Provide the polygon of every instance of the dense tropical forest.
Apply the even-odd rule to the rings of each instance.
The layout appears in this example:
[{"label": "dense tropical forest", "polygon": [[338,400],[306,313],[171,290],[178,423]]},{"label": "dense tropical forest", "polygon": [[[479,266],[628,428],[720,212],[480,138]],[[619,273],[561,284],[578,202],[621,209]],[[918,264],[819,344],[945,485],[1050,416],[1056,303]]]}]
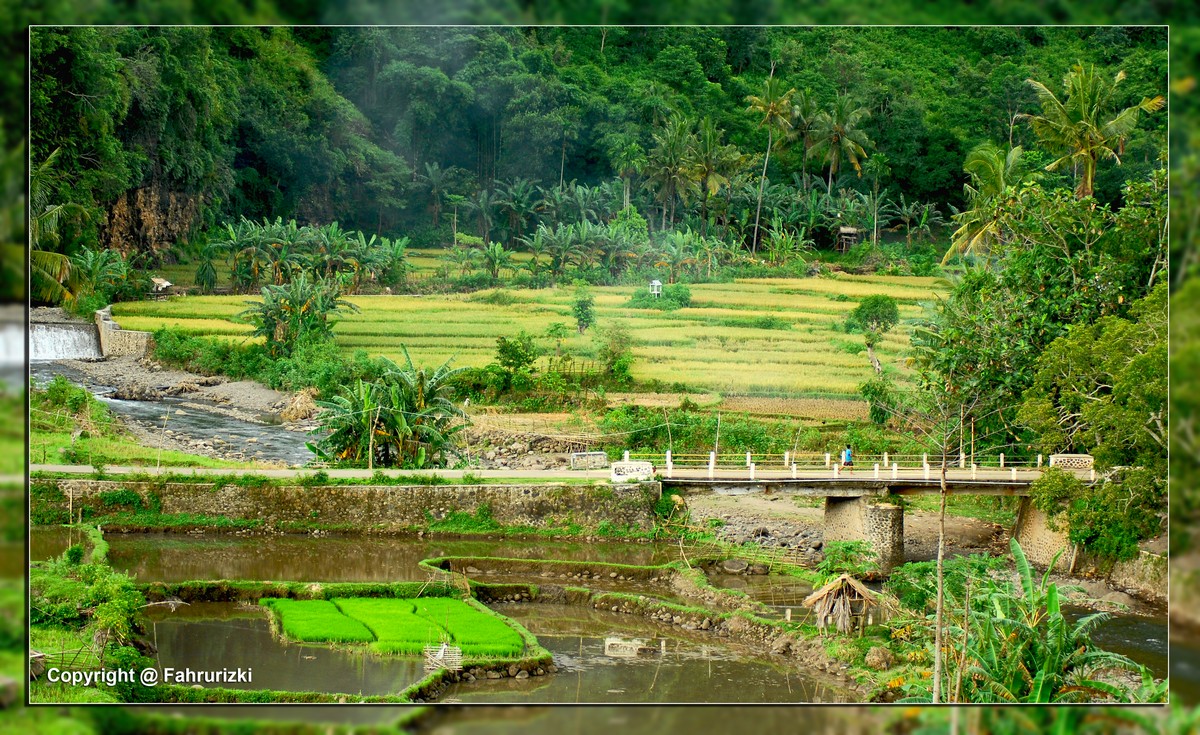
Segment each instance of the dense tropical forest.
[{"label": "dense tropical forest", "polygon": [[[511,246],[540,220],[609,219],[630,202],[653,227],[718,232],[753,248],[773,220],[806,231],[819,248],[833,245],[829,227],[813,226],[806,194],[823,189],[843,217],[874,220],[873,199],[887,199],[911,223],[928,203],[944,217],[965,206],[963,160],[980,144],[1023,148],[1030,170],[1055,160],[1019,116],[1038,111],[1034,78],[1062,95],[1060,82],[1073,65],[1095,66],[1100,77],[1127,74],[1109,104],[1118,110],[1165,91],[1165,29],[766,29],[744,28],[324,29],[39,29],[32,35],[31,157],[37,165],[59,150],[53,200],[77,203],[87,214],[64,224],[63,247],[70,250],[92,242],[166,259],[223,221],[282,217],[310,223],[330,223],[380,236],[408,236],[413,246],[451,243],[453,228]],[[1103,160],[1093,182],[1100,203],[1120,202],[1122,184],[1160,166],[1167,117],[1150,115],[1124,142],[1119,161]],[[1074,178],[1070,165],[1049,174],[1048,185]],[[843,190],[866,196],[865,204],[838,195]]]},{"label": "dense tropical forest", "polygon": [[[159,357],[180,365],[254,378],[287,390],[315,389],[329,411],[335,456],[374,460],[376,433],[396,439],[388,460],[406,462],[405,427],[363,420],[392,393],[396,362],[338,356],[331,324],[358,307],[341,296],[426,288],[410,278],[409,250],[439,254],[433,287],[460,290],[578,284],[571,310],[581,335],[597,320],[588,287],[667,281],[663,310],[690,305],[686,283],[830,275],[829,266],[858,273],[954,277],[950,293],[911,325],[911,354],[884,366],[875,351],[901,318],[890,295],[863,299],[843,327],[862,334],[874,375],[859,386],[876,425],[911,438],[921,433],[906,405],[925,395],[958,406],[960,452],[967,418],[982,450],[1020,456],[1067,451],[1095,453],[1104,465],[1143,468],[1120,492],[1134,492],[1143,511],[1114,518],[1108,503],[1084,502],[1082,485],[1047,489],[1045,504],[1075,506],[1078,538],[1124,556],[1156,531],[1164,496],[1166,197],[1165,33],[1163,28],[794,29],[605,27],[556,29],[40,28],[31,37],[31,134],[35,299],[64,300],[85,312],[111,301],[144,297],[148,268],[179,261],[195,264],[195,288],[262,294],[240,317],[263,342],[242,347],[171,333],[159,334]],[[556,323],[544,335],[496,334],[497,362],[442,386],[459,398],[504,400],[532,392],[535,410],[570,393],[569,353],[599,361],[604,385],[631,388],[635,338],[609,323],[586,353],[563,347],[565,323]],[[626,411],[607,416],[617,434],[653,445],[658,417]],[[856,444],[885,452],[896,436],[854,434]],[[791,329],[787,320],[738,323],[744,329]],[[1097,340],[1113,345],[1107,360],[1090,352]],[[555,359],[538,368],[551,339]],[[359,418],[343,432],[336,416]]]},{"label": "dense tropical forest", "polygon": [[[308,360],[311,341],[329,345],[332,317],[354,308],[342,295],[413,287],[405,251],[446,250],[440,276],[467,290],[501,285],[536,288],[575,281],[579,333],[593,322],[587,287],[639,282],[658,273],[686,304],[685,285],[739,277],[828,275],[822,264],[867,273],[946,276],[950,292],[912,330],[913,380],[903,382],[873,352],[900,320],[892,303],[864,298],[845,326],[863,335],[877,378],[862,386],[876,423],[916,434],[977,415],[981,441],[1017,452],[1090,451],[1102,468],[1139,467],[1097,493],[1055,475],[1038,490],[1039,507],[1068,514],[1074,542],[1119,558],[1160,530],[1165,502],[1166,306],[1165,29],[558,29],[525,30],[297,29],[48,30],[33,43],[32,159],[46,226],[38,252],[69,256],[58,285],[106,300],[143,296],[137,274],[162,264],[188,263],[202,292],[224,286],[263,297],[246,315],[278,364]],[[330,388],[355,376],[359,392],[327,397],[362,415],[351,401],[402,390],[412,367],[347,362],[325,379]],[[329,306],[310,324],[281,324],[272,306],[313,298]],[[533,348],[513,336],[498,339],[498,363],[512,382]],[[1093,139],[1068,131],[1082,109],[1093,109]],[[840,227],[857,228],[862,243],[838,253]],[[354,446],[381,426],[344,427]],[[270,242],[295,245],[291,255],[261,247]],[[171,345],[200,356],[207,346]]]}]

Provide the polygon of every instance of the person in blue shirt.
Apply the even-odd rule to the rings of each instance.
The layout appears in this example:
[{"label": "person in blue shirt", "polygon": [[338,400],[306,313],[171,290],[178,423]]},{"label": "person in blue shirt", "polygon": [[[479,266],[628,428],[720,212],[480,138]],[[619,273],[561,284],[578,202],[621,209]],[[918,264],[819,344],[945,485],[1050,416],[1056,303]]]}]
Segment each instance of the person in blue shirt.
[{"label": "person in blue shirt", "polygon": [[853,463],[851,446],[848,444],[842,453],[842,468],[846,471],[852,471]]}]

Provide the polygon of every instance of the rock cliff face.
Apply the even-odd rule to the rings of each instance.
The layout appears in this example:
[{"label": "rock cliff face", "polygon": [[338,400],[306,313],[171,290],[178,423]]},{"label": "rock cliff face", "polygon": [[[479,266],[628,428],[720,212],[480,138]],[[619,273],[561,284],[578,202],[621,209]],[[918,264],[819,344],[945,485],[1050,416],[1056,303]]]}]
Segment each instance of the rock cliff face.
[{"label": "rock cliff face", "polygon": [[103,246],[120,251],[124,255],[135,253],[159,254],[177,242],[185,240],[197,224],[202,202],[201,196],[193,193],[170,191],[160,184],[153,184],[147,187],[129,190],[122,194],[108,209],[106,218],[101,227],[101,235]]}]

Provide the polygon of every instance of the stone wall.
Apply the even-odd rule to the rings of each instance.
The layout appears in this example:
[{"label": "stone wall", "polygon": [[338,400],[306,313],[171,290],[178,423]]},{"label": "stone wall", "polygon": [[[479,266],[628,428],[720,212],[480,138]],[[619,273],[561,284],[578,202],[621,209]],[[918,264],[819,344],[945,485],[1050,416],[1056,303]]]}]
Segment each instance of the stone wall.
[{"label": "stone wall", "polygon": [[148,354],[152,345],[152,336],[151,332],[124,330],[112,319],[111,305],[95,312],[95,319],[98,330],[102,356],[129,356],[142,357]]},{"label": "stone wall", "polygon": [[865,498],[826,497],[824,518],[824,541],[866,541],[875,552],[881,573],[887,574],[897,566],[904,563],[903,506],[884,503],[872,503]]},{"label": "stone wall", "polygon": [[163,514],[193,514],[262,521],[267,529],[289,530],[316,525],[336,527],[352,526],[364,531],[387,532],[427,526],[456,512],[474,514],[485,505],[498,523],[509,526],[556,527],[574,523],[593,530],[605,521],[614,526],[649,531],[654,527],[653,506],[660,492],[657,483],[584,486],[560,484],[396,486],[257,486],[79,480],[58,480],[58,485],[78,510],[81,504],[92,506],[97,513],[103,513],[100,494],[123,488],[137,492],[151,506],[157,505]]},{"label": "stone wall", "polygon": [[1029,498],[1022,498],[1019,505],[1013,535],[1020,545],[1026,557],[1032,564],[1044,568],[1048,567],[1054,559],[1055,555],[1061,553],[1056,569],[1062,572],[1068,572],[1073,562],[1068,536],[1065,528],[1056,531],[1049,528],[1046,515],[1035,507]]},{"label": "stone wall", "polygon": [[1127,561],[1117,562],[1107,578],[1110,585],[1137,597],[1163,602],[1167,602],[1168,580],[1168,556],[1142,551],[1138,557]]}]

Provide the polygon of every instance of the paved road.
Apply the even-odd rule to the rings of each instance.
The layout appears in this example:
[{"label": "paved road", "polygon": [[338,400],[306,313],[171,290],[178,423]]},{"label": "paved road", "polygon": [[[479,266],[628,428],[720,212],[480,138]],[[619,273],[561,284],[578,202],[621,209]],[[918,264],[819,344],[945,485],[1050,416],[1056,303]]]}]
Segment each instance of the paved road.
[{"label": "paved road", "polygon": [[[591,480],[608,479],[610,474],[608,469],[580,470],[555,469],[549,470],[494,469],[480,470],[423,469],[418,470],[385,469],[375,471],[390,476],[438,476],[450,479],[460,479],[466,474],[488,479]],[[115,475],[138,473],[155,475],[160,474],[240,475],[251,474],[274,478],[293,478],[313,475],[316,469],[273,469],[154,467],[105,467],[106,474]],[[957,482],[974,480],[1012,483],[1014,479],[1012,469],[982,468],[973,473],[970,469],[948,469],[947,480]],[[798,470],[795,479],[810,479],[860,481],[875,479],[874,471],[865,467],[849,472],[840,472],[835,476],[833,469]],[[32,472],[91,474],[95,471],[91,466],[76,465],[35,464],[30,467]],[[714,474],[714,480],[749,482],[748,472],[743,468],[718,468]],[[324,469],[330,478],[370,478],[375,473],[365,469]],[[707,469],[677,468],[671,474],[672,479],[708,480]],[[790,470],[768,470],[756,469],[755,480],[785,480],[794,478]],[[926,478],[924,470],[918,467],[898,469],[897,479],[922,480]],[[1035,469],[1016,469],[1016,482],[1030,482],[1040,477],[1042,471]],[[880,470],[878,480],[892,479],[891,471]],[[1089,477],[1088,471],[1075,472],[1082,480]],[[938,476],[936,470],[930,470],[929,479],[936,480]],[[664,468],[656,468],[659,473],[665,475]]]}]

